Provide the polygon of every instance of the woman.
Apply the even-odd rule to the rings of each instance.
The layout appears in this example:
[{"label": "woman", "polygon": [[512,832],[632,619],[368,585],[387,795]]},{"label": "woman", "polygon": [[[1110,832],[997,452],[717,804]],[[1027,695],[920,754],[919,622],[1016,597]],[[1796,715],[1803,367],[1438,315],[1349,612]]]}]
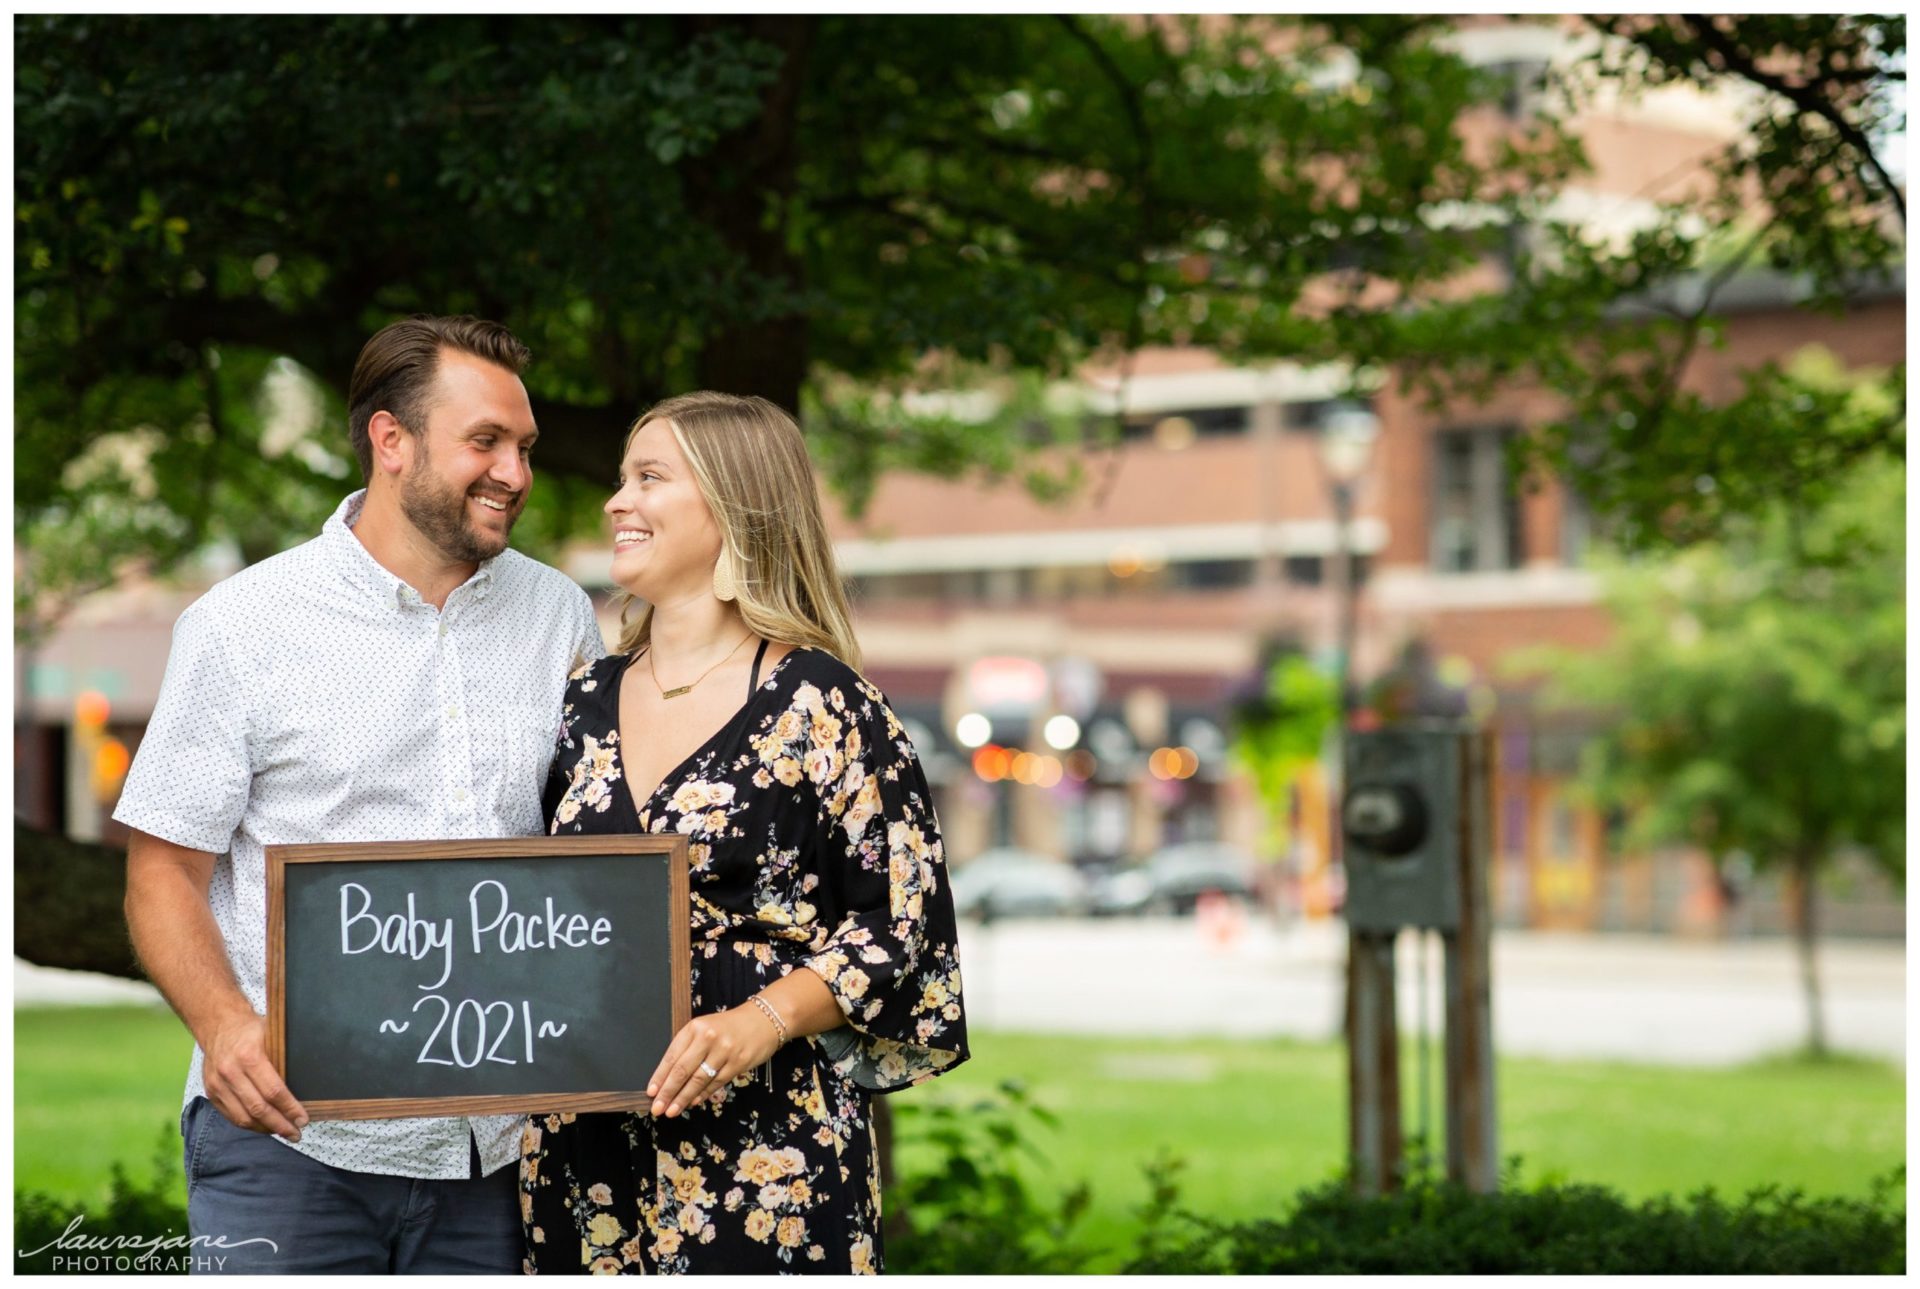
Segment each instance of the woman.
[{"label": "woman", "polygon": [[698,392],[665,401],[642,416],[629,433],[617,494],[605,506],[614,530],[613,580],[646,605],[613,654],[574,673],[567,690],[565,728],[544,799],[553,834],[675,832],[690,838],[693,1014],[647,1081],[648,1113],[534,1116],[524,1130],[521,1186],[530,1272],[879,1272],[880,1192],[869,1095],[921,1082],[967,1059],[954,917],[931,798],[912,746],[879,692],[864,680],[803,441],[793,421],[766,400]]}]

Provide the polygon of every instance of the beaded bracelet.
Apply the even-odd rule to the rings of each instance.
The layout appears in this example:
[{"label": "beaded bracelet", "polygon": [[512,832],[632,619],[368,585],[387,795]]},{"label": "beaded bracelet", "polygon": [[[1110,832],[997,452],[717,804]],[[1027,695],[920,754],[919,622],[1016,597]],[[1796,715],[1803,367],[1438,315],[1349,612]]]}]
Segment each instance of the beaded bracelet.
[{"label": "beaded bracelet", "polygon": [[750,1001],[763,1012],[776,1029],[781,1046],[788,1040],[789,1033],[788,1028],[770,1002],[757,993],[750,996]]}]

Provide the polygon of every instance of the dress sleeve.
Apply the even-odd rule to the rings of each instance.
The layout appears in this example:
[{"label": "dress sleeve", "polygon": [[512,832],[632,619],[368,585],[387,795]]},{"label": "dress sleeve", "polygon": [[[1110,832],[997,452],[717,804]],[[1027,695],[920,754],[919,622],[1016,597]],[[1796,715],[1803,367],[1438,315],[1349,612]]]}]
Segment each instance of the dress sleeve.
[{"label": "dress sleeve", "polygon": [[578,729],[582,722],[588,693],[597,688],[597,664],[600,656],[579,663],[569,677],[566,685],[560,724],[542,795],[542,825],[551,828],[558,808],[571,785],[581,754]]},{"label": "dress sleeve", "polygon": [[835,893],[839,922],[805,964],[827,982],[849,1025],[818,1037],[838,1071],[866,1088],[884,1092],[921,1082],[954,1067],[968,1056],[954,911],[936,818],[924,774],[905,732],[877,689],[861,681],[850,693],[835,685],[824,693],[810,682],[799,686],[796,701],[810,722],[803,768],[816,800],[823,882]]}]

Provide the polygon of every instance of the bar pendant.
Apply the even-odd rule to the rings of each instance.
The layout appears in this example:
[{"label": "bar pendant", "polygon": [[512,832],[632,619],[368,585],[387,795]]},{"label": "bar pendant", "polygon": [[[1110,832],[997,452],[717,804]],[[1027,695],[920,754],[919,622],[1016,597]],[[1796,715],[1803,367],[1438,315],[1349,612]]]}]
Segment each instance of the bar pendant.
[{"label": "bar pendant", "polygon": [[693,686],[689,685],[662,692],[662,699],[671,699],[688,693]]}]

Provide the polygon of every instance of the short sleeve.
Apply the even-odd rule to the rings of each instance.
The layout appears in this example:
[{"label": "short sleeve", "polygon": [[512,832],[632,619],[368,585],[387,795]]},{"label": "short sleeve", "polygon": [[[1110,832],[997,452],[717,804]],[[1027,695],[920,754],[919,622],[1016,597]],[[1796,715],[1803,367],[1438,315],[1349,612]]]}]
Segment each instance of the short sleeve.
[{"label": "short sleeve", "polygon": [[248,747],[247,694],[231,664],[223,639],[203,599],[184,612],[175,625],[170,653],[156,706],[128,773],[113,818],[124,825],[190,849],[218,854],[227,852],[247,806],[253,774]]},{"label": "short sleeve", "polygon": [[583,591],[576,591],[577,616],[572,667],[577,670],[602,658],[607,653],[602,632],[595,614],[591,598]]},{"label": "short sleeve", "polygon": [[882,1092],[923,1082],[968,1058],[954,911],[937,823],[924,773],[898,720],[877,690],[861,680],[849,692],[802,683],[795,700],[811,723],[803,769],[818,800],[821,858],[826,884],[836,894],[841,918],[824,945],[805,964],[827,982],[850,1027],[818,1036],[839,1071],[862,1086]]}]

